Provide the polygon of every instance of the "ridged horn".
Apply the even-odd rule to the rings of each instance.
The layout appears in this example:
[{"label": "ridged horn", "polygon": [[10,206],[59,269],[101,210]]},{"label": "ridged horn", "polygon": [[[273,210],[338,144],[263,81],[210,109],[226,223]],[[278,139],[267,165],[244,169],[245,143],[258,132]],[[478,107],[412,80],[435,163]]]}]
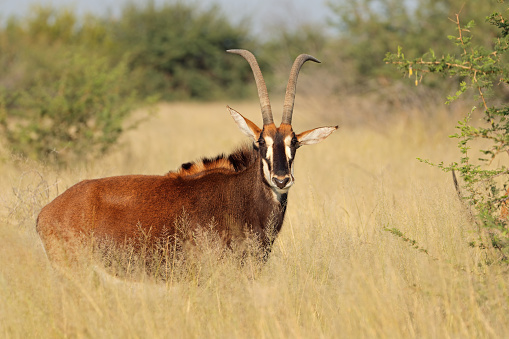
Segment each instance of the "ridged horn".
[{"label": "ridged horn", "polygon": [[250,51],[242,49],[231,49],[226,52],[240,55],[245,58],[248,62],[253,72],[257,88],[260,101],[261,111],[264,125],[273,124],[273,119],[272,112],[267,89],[266,84],[263,78],[261,71],[254,55]]},{"label": "ridged horn", "polygon": [[287,86],[284,103],[283,112],[282,123],[291,124],[294,105],[296,91],[297,79],[301,68],[304,63],[309,60],[319,63],[321,62],[310,55],[304,54],[300,54],[295,60],[293,64]]}]

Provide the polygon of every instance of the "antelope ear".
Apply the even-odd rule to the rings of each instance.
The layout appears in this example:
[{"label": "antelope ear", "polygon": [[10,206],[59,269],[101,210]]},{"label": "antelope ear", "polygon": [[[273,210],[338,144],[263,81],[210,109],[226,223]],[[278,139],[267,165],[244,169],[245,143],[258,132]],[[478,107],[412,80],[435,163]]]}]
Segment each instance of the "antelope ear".
[{"label": "antelope ear", "polygon": [[333,126],[329,127],[321,127],[306,131],[301,133],[296,136],[300,146],[304,145],[308,145],[315,144],[322,141],[338,128],[338,126]]},{"label": "antelope ear", "polygon": [[251,137],[255,142],[258,141],[259,137],[260,137],[261,129],[248,119],[244,117],[239,113],[233,109],[228,106],[227,107],[227,108],[232,117],[242,132],[249,137]]}]

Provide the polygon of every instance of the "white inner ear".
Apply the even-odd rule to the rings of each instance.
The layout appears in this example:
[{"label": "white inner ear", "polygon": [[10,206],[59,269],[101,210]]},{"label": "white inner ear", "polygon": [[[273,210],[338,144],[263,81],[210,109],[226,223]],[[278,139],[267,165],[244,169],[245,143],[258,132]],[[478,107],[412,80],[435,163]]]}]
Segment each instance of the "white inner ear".
[{"label": "white inner ear", "polygon": [[245,118],[239,113],[233,109],[229,107],[226,108],[230,111],[229,112],[241,131],[246,135],[251,138],[255,141],[257,141],[257,137],[259,137],[254,133],[256,132],[252,130],[247,123]]},{"label": "white inner ear", "polygon": [[308,133],[299,138],[299,143],[302,145],[308,145],[315,144],[323,140],[327,137],[334,131],[338,128],[336,127],[321,127],[312,130]]}]

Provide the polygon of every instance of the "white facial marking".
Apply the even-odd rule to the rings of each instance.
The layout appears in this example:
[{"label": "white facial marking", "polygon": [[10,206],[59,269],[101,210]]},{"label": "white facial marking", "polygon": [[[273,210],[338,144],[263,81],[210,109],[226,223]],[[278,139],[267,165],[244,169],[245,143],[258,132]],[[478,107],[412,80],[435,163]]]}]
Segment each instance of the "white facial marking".
[{"label": "white facial marking", "polygon": [[268,164],[266,159],[262,159],[263,172],[266,180],[269,184],[272,184],[271,179],[271,175],[270,173]]},{"label": "white facial marking", "polygon": [[291,160],[292,159],[291,150],[290,145],[291,147],[291,142],[292,138],[291,136],[287,136],[284,141],[285,145],[285,150],[287,161]]},{"label": "white facial marking", "polygon": [[[281,190],[273,181],[273,175],[269,169],[269,164],[273,164],[274,150],[274,141],[270,136],[264,137],[267,149],[266,153],[265,158],[262,158],[262,164],[263,174],[266,180],[272,188],[275,200],[280,201],[282,194],[286,194],[294,182],[293,172],[294,168],[293,163],[290,165],[290,169],[291,173],[289,176],[289,180],[285,187]],[[291,148],[292,136],[286,136],[283,142],[286,161],[289,162],[292,160],[292,153]]]},{"label": "white facial marking", "polygon": [[264,138],[267,146],[267,149],[266,158],[272,162],[273,158],[273,143],[274,143],[272,138],[267,136],[267,137]]}]

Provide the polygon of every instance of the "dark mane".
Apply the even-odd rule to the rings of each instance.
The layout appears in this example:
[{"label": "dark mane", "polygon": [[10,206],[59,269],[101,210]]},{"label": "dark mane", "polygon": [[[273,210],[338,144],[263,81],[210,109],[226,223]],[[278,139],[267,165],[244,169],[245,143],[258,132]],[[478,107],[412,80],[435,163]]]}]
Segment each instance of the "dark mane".
[{"label": "dark mane", "polygon": [[176,171],[172,171],[166,174],[167,176],[178,177],[195,177],[207,174],[212,171],[227,172],[242,172],[253,164],[257,158],[258,154],[252,146],[244,145],[229,155],[221,154],[213,158],[207,158],[205,157],[198,161],[185,163]]}]

